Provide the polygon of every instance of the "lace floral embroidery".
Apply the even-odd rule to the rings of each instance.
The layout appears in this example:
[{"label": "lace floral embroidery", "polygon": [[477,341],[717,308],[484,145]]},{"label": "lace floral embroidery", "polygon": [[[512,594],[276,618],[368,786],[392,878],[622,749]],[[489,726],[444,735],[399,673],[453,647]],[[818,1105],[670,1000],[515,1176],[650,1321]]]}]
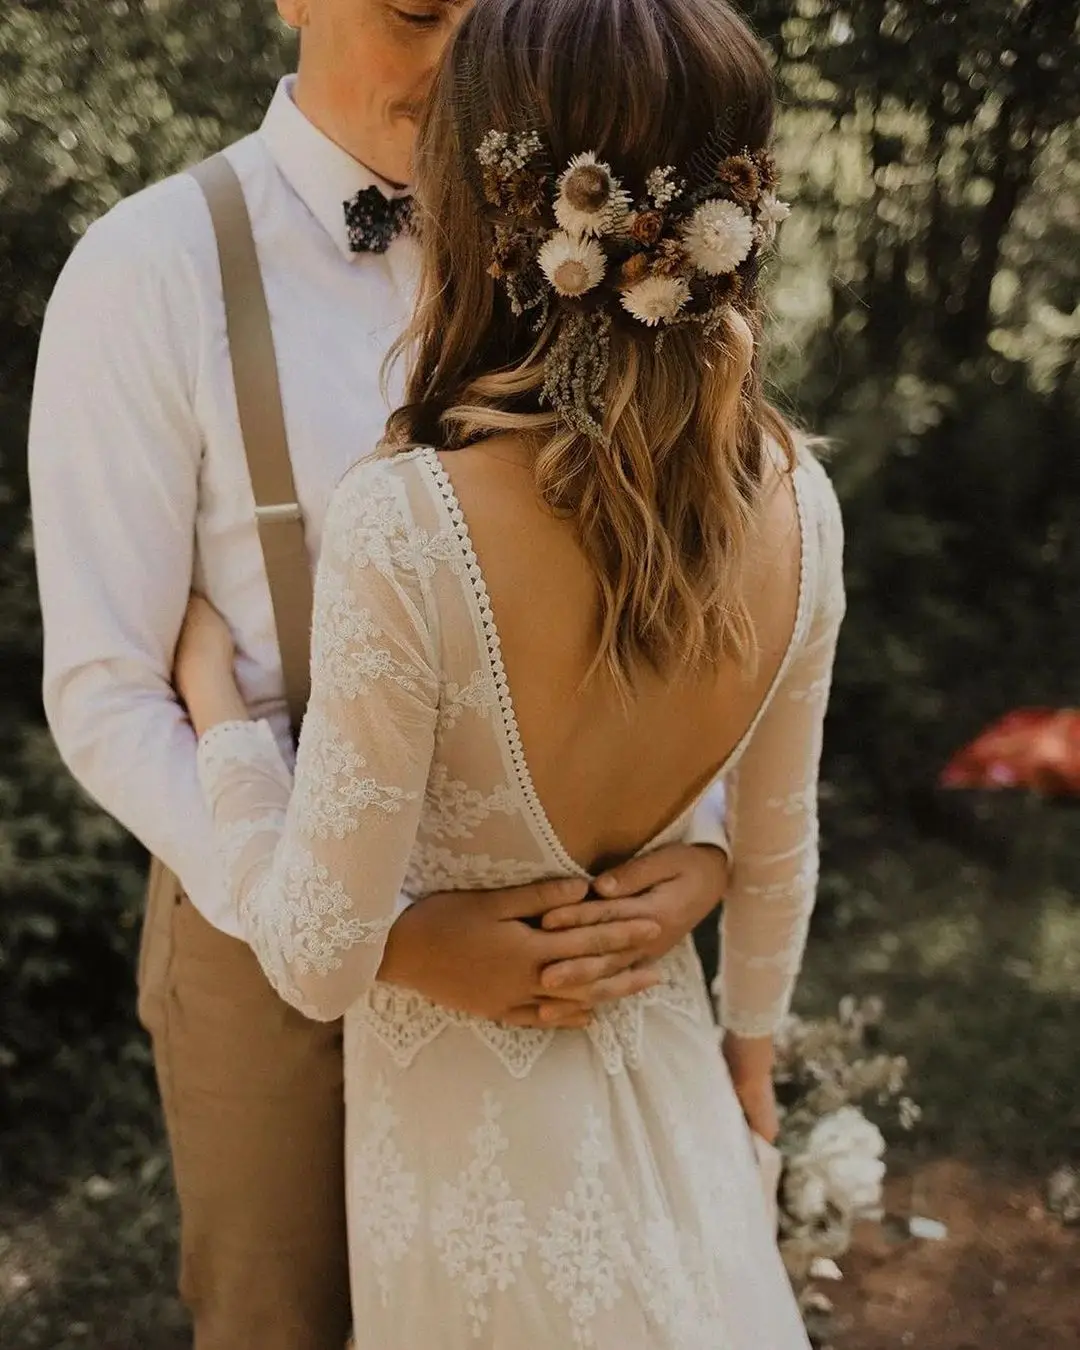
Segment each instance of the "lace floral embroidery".
[{"label": "lace floral embroidery", "polygon": [[414,848],[406,878],[405,888],[408,894],[418,896],[453,890],[495,890],[533,883],[548,875],[548,869],[539,863],[517,858],[492,858],[489,854],[460,852],[428,842],[421,837]]},{"label": "lace floral embroidery", "polygon": [[670,1343],[686,1350],[710,1350],[724,1344],[716,1308],[707,1308],[710,1283],[706,1262],[699,1243],[680,1233],[672,1219],[666,1216],[649,1220],[643,1227],[643,1257],[639,1268],[646,1311],[664,1332]]},{"label": "lace floral embroidery", "polygon": [[324,557],[335,561],[346,575],[354,568],[372,566],[388,576],[397,567],[412,571],[414,566],[405,547],[407,537],[396,483],[390,475],[368,473],[361,469],[343,479],[328,516]]},{"label": "lace floral embroidery", "polygon": [[420,1052],[448,1027],[457,1027],[467,1030],[489,1049],[513,1078],[525,1078],[557,1034],[551,1029],[510,1027],[462,1012],[441,1007],[416,992],[377,982],[355,1010],[359,1023],[379,1041],[399,1067],[407,1068]]},{"label": "lace floral embroidery", "polygon": [[498,708],[498,697],[495,682],[488,671],[476,670],[464,686],[452,680],[445,680],[442,686],[438,727],[438,735],[443,736],[456,727],[467,711],[473,711],[487,717]]},{"label": "lace floral embroidery", "polygon": [[376,981],[354,1012],[360,1024],[379,1041],[398,1067],[407,1068],[421,1049],[437,1037],[452,1021],[449,1011],[437,1005],[415,991]]},{"label": "lace floral embroidery", "polygon": [[[438,1006],[416,992],[376,982],[357,1010],[359,1022],[378,1040],[400,1067],[406,1067],[447,1027],[456,1026],[469,1031],[491,1051],[514,1079],[526,1078],[558,1033],[550,1029],[513,1027]],[[642,994],[600,1006],[585,1033],[595,1047],[606,1072],[612,1075],[641,1065],[644,1019],[650,1006],[659,1005],[697,1022],[712,1021],[700,969],[689,939],[657,965],[663,982]]]},{"label": "lace floral embroidery", "polygon": [[826,703],[831,689],[832,675],[831,671],[801,687],[791,690],[787,697],[793,702],[814,705]]},{"label": "lace floral embroidery", "polygon": [[381,1075],[373,1085],[364,1128],[351,1159],[352,1193],[356,1200],[352,1226],[363,1247],[363,1260],[373,1268],[384,1306],[390,1304],[390,1267],[409,1255],[419,1226],[420,1207],[416,1177],[406,1169],[403,1155],[396,1141],[400,1120],[392,1107],[386,1081]]},{"label": "lace floral embroidery", "polygon": [[343,954],[356,944],[371,944],[384,938],[392,922],[390,917],[366,920],[349,917],[354,905],[340,882],[304,848],[296,844],[288,857],[284,869],[283,891],[290,899],[286,906],[272,909],[262,905],[258,887],[241,908],[254,937],[253,946],[269,949],[263,962],[264,966],[277,965],[283,961],[302,975],[313,974],[325,976],[341,968]]},{"label": "lace floral embroidery", "polygon": [[468,1027],[495,1055],[513,1078],[520,1079],[526,1078],[541,1056],[553,1042],[557,1033],[549,1029],[510,1027],[481,1018],[458,1014],[455,1018],[455,1023]]},{"label": "lace floral embroidery", "polygon": [[471,787],[465,782],[451,777],[446,764],[436,764],[430,773],[425,796],[425,807],[422,825],[425,832],[437,839],[461,839],[470,837],[482,823],[494,814],[512,816],[520,811],[519,803],[511,785],[501,782],[488,794]]},{"label": "lace floral embroidery", "polygon": [[789,816],[801,815],[813,809],[816,805],[818,790],[816,778],[813,782],[795,791],[783,796],[768,797],[766,805],[771,809],[778,810]]},{"label": "lace floral embroidery", "polygon": [[331,837],[340,840],[356,830],[363,811],[373,809],[390,814],[398,812],[404,802],[416,799],[416,795],[390,785],[381,785],[366,772],[367,761],[348,740],[338,735],[325,718],[313,710],[308,716],[304,746],[304,769],[294,791],[299,829],[307,836],[324,840]]},{"label": "lace floral embroidery", "polygon": [[513,1283],[529,1245],[529,1230],[523,1202],[513,1196],[508,1180],[497,1159],[509,1150],[509,1142],[499,1123],[502,1108],[489,1090],[483,1098],[483,1122],[469,1135],[475,1156],[452,1183],[443,1183],[430,1221],[433,1239],[447,1273],[464,1296],[474,1336],[479,1339],[490,1316],[491,1290],[504,1291]]},{"label": "lace floral embroidery", "polygon": [[313,631],[313,662],[322,670],[330,693],[350,701],[372,695],[374,683],[383,680],[389,681],[410,692],[416,690],[419,673],[416,667],[397,658],[385,647],[378,644],[385,636],[368,609],[356,609],[352,603],[350,589],[344,577],[325,568],[318,619]]},{"label": "lace floral embroidery", "polygon": [[548,1289],[559,1304],[564,1306],[570,1319],[572,1344],[585,1350],[596,1345],[593,1327],[599,1309],[612,1309],[621,1292],[624,1276],[632,1264],[632,1255],[623,1222],[603,1181],[603,1167],[611,1158],[599,1117],[591,1107],[587,1113],[584,1135],[575,1155],[580,1171],[563,1204],[552,1208],[538,1244]]}]

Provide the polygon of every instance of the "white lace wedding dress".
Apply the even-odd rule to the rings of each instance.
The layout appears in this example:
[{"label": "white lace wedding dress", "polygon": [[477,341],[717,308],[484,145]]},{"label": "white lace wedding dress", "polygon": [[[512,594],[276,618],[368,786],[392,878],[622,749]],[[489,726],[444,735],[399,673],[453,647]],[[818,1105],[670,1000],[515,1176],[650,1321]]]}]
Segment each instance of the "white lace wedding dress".
[{"label": "white lace wedding dress", "polygon": [[[485,585],[455,495],[433,451],[423,450],[355,467],[340,486],[328,519],[318,581],[313,642],[313,692],[293,777],[266,722],[224,724],[202,739],[200,766],[236,901],[250,942],[281,996],[317,1019],[345,1015],[349,1222],[356,1343],[365,1350],[800,1350],[808,1344],[768,1225],[748,1133],[721,1057],[700,967],[689,939],[665,960],[659,987],[603,1009],[589,1030],[517,1030],[453,1012],[375,978],[400,890],[417,899],[438,890],[510,886],[553,875],[584,875],[555,835],[529,778]],[[840,514],[824,471],[806,454],[795,475],[803,539],[800,599],[792,642],[765,705],[726,767],[736,868],[724,911],[722,1016],[729,1027],[746,1034],[767,1034],[784,1015],[800,960],[817,878],[816,783],[822,724],[842,603]],[[688,811],[648,847],[680,839]]]}]

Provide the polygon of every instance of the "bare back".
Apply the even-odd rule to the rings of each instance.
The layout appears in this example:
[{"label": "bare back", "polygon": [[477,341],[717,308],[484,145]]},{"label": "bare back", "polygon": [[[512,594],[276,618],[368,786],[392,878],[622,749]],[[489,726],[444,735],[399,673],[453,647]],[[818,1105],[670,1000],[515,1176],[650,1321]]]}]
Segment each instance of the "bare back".
[{"label": "bare back", "polygon": [[744,585],[760,648],[756,670],[749,674],[729,659],[710,671],[675,679],[642,669],[629,704],[621,701],[609,676],[600,671],[584,684],[598,644],[598,587],[569,520],[555,518],[535,493],[527,449],[516,439],[497,438],[472,448],[440,456],[464,513],[489,592],[518,723],[533,782],[554,829],[572,857],[589,870],[627,856],[666,827],[720,771],[747,732],[771,689],[791,644],[799,602],[802,542],[793,477],[772,464]]}]

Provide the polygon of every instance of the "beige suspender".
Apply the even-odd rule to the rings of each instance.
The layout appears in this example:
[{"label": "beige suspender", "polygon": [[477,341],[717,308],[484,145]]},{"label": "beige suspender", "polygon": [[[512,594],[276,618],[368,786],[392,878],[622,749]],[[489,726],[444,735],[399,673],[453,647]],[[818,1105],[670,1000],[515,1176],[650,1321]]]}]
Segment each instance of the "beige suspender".
[{"label": "beige suspender", "polygon": [[[239,420],[256,504],[256,517],[271,596],[283,670],[286,696],[294,733],[298,734],[309,694],[309,660],[312,601],[312,578],[288,449],[278,373],[267,303],[245,199],[233,169],[222,153],[190,169],[206,199],[217,241],[228,336]],[[157,859],[152,858],[147,891],[147,912],[139,977],[150,944],[147,936],[156,924],[165,923],[182,892],[177,878]]]},{"label": "beige suspender", "polygon": [[288,706],[294,730],[297,734],[309,697],[312,578],[290,459],[270,319],[247,207],[239,181],[226,156],[219,153],[190,170],[205,195],[217,240],[229,345],[240,426],[254,494],[257,523],[273,607]]}]

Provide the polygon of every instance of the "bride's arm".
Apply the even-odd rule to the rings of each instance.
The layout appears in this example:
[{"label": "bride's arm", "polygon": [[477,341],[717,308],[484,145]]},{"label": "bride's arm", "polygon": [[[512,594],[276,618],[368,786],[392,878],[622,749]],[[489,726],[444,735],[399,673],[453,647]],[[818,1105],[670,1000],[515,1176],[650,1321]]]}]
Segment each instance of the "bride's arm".
[{"label": "bride's arm", "polygon": [[844,610],[842,567],[842,525],[836,500],[823,472],[815,466],[816,486],[821,498],[820,533],[804,541],[804,546],[818,551],[816,596],[808,633],[790,664],[729,785],[729,820],[734,864],[723,915],[720,996],[721,1021],[725,1029],[725,1053],[736,1083],[766,1081],[772,1064],[772,1036],[787,1013],[802,958],[816,893],[818,870],[818,778],[823,729],[837,639]]},{"label": "bride's arm", "polygon": [[370,474],[361,469],[347,477],[334,499],[327,519],[314,606],[311,699],[300,738],[294,782],[267,723],[242,720],[241,708],[229,709],[226,693],[184,689],[191,717],[200,732],[199,765],[231,891],[246,937],[278,994],[313,1018],[333,1020],[364,994],[376,977],[415,837],[432,755],[439,685],[404,502],[395,500],[392,480],[374,493]]}]

